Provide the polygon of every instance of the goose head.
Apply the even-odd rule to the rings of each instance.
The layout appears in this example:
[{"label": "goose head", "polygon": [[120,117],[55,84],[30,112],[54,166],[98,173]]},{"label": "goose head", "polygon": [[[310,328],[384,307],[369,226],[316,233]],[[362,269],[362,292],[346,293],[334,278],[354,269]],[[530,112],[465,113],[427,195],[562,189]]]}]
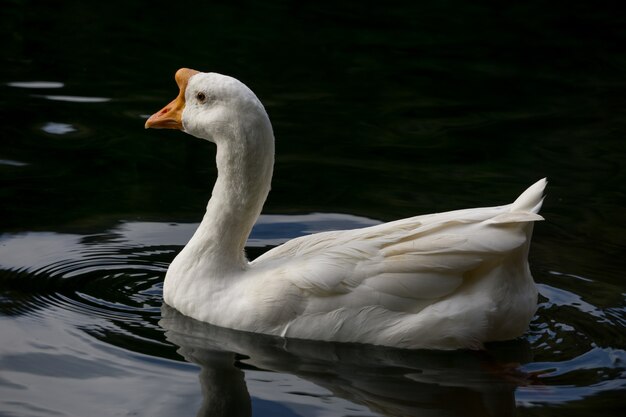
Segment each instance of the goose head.
[{"label": "goose head", "polygon": [[161,110],[153,114],[145,123],[145,128],[179,129],[196,137],[218,143],[225,141],[245,141],[249,132],[258,130],[260,126],[269,126],[269,119],[262,104],[256,96],[246,85],[234,78],[216,73],[205,73],[186,68],[180,68],[174,76],[179,89],[179,95]]},{"label": "goose head", "polygon": [[205,73],[183,68],[176,72],[175,79],[179,89],[178,96],[161,110],[151,116],[145,123],[146,128],[178,129],[199,138],[213,142],[217,145],[216,162],[218,174],[203,221],[188,247],[194,247],[185,252],[191,256],[199,251],[213,251],[211,268],[214,274],[221,275],[228,265],[240,267],[245,264],[243,250],[247,237],[260,212],[271,187],[274,158],[274,136],[269,118],[261,102],[247,86],[234,78],[216,73]]}]

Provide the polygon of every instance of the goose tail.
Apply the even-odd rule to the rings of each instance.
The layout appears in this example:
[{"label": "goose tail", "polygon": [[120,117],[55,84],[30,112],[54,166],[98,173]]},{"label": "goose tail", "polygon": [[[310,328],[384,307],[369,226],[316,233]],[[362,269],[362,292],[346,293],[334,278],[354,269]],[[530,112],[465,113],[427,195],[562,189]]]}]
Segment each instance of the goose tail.
[{"label": "goose tail", "polygon": [[505,207],[505,211],[488,220],[487,223],[494,224],[524,223],[545,220],[542,216],[538,214],[543,202],[543,192],[547,184],[547,180],[543,178],[531,186],[525,191],[511,204]]},{"label": "goose tail", "polygon": [[544,198],[543,194],[547,183],[547,179],[543,178],[532,185],[517,198],[512,204],[510,210],[512,212],[523,212],[538,213],[542,205]]}]

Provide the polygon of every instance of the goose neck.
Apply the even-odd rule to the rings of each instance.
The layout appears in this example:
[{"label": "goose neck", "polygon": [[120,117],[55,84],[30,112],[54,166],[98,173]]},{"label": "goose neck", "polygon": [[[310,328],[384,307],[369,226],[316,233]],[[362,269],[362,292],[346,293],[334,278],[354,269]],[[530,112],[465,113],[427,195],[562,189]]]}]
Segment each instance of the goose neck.
[{"label": "goose neck", "polygon": [[245,268],[247,262],[244,252],[245,245],[253,226],[258,218],[270,189],[274,158],[274,149],[273,136],[270,129],[269,135],[243,140],[217,141],[216,161],[218,169],[218,176],[204,217],[193,239],[204,254],[205,259],[219,270]]}]

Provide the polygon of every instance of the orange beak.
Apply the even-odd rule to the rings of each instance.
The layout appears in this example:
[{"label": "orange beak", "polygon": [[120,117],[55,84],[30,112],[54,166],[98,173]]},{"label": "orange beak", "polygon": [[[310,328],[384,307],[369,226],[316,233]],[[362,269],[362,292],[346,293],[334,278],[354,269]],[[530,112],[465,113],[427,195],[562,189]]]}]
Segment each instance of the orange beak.
[{"label": "orange beak", "polygon": [[176,82],[179,88],[179,93],[176,98],[162,109],[151,116],[145,123],[145,128],[176,129],[183,130],[182,119],[182,115],[185,105],[185,91],[190,78],[200,72],[186,68],[181,68],[176,72],[175,77]]}]

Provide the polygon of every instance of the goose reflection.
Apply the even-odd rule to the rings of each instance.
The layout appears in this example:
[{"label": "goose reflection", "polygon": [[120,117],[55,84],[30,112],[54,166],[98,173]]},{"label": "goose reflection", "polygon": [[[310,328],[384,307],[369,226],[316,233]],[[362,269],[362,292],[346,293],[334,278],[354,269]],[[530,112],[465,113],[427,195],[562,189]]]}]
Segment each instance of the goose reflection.
[{"label": "goose reflection", "polygon": [[240,417],[252,415],[251,401],[242,370],[235,364],[286,374],[291,374],[329,390],[337,397],[368,407],[371,411],[387,416],[506,416],[515,414],[515,388],[524,381],[521,375],[503,371],[506,367],[498,364],[506,362],[526,362],[530,351],[527,344],[518,342],[500,347],[490,353],[496,356],[509,356],[496,361],[490,356],[473,352],[450,352],[412,351],[370,346],[294,340],[243,332],[217,327],[186,317],[164,304],[160,324],[166,331],[166,339],[180,347],[178,351],[186,360],[201,365],[200,382],[204,399],[197,416],[221,416]]}]

